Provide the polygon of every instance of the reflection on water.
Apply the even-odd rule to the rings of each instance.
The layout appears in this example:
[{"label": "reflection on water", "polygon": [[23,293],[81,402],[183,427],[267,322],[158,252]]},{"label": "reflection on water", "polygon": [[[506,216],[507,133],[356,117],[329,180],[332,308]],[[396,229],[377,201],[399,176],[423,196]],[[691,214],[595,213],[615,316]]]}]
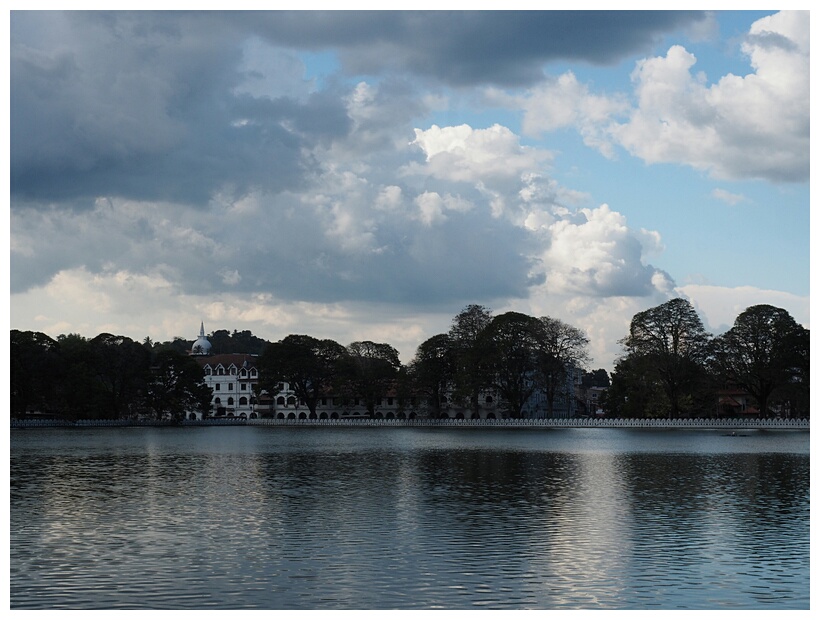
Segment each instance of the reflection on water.
[{"label": "reflection on water", "polygon": [[550,431],[392,429],[235,428],[31,430],[11,431],[10,578],[12,608],[204,608],[448,608],[605,608],[809,608],[809,435],[797,432],[756,433],[730,439],[714,431],[624,431],[597,429]]}]

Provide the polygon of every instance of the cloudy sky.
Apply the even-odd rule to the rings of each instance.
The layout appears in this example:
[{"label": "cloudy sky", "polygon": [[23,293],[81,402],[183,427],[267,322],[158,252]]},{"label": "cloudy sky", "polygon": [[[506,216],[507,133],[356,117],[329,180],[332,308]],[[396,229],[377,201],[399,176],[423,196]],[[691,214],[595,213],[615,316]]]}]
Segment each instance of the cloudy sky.
[{"label": "cloudy sky", "polygon": [[207,331],[245,329],[272,341],[296,332],[348,342],[365,339],[392,343],[408,363],[420,341],[448,329],[453,316],[469,303],[559,318],[588,332],[595,367],[611,369],[633,314],[680,295],[691,300],[713,334],[725,330],[746,306],[766,302],[784,308],[809,327],[809,15],[801,12],[478,12],[128,13],[15,11],[10,15],[10,327],[51,334],[112,332],[138,339],[194,338],[203,320]]}]

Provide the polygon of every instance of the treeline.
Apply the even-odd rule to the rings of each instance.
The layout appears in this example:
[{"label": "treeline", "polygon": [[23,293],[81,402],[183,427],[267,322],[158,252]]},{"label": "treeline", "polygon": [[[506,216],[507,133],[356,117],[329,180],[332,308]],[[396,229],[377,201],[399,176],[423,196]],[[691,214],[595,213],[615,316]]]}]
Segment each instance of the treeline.
[{"label": "treeline", "polygon": [[[449,331],[429,338],[419,346],[412,362],[404,367],[399,361],[398,352],[389,344],[366,341],[353,343],[345,347],[332,340],[321,340],[305,335],[292,335],[267,347],[258,361],[261,387],[275,394],[277,382],[286,382],[314,415],[318,401],[329,394],[345,399],[359,398],[372,416],[377,401],[389,394],[396,398],[400,409],[411,400],[421,397],[429,404],[428,415],[440,418],[452,404],[477,414],[488,391],[498,395],[509,416],[520,417],[529,399],[540,389],[545,396],[550,415],[558,400],[574,397],[570,374],[586,364],[588,339],[580,330],[550,317],[535,318],[515,311],[495,316],[484,306],[470,305],[455,317]],[[606,371],[600,370],[588,376],[589,382],[607,382]]]},{"label": "treeline", "polygon": [[[509,417],[520,417],[531,398],[538,392],[545,396],[547,417],[551,417],[557,404],[574,398],[573,374],[588,364],[588,338],[582,331],[559,320],[546,316],[538,318],[516,312],[509,312],[495,316],[484,306],[470,305],[454,318],[449,331],[432,337],[420,345],[410,368],[417,389],[428,396],[436,415],[440,415],[442,404],[454,402],[468,408],[474,415],[478,414],[482,395],[488,392],[497,394]],[[607,380],[605,371],[597,371],[598,375],[588,376],[590,382]]]},{"label": "treeline", "polygon": [[[211,344],[211,354],[245,353],[246,354],[257,355],[261,354],[269,342],[252,334],[250,330],[237,331],[217,330],[207,337]],[[152,350],[158,348],[169,348],[186,355],[191,349],[195,340],[188,340],[178,337],[170,341],[155,344],[150,338],[146,337],[143,343]]]},{"label": "treeline", "polygon": [[[166,342],[156,343],[147,338],[141,343],[127,337],[103,333],[89,340],[78,334],[61,335],[54,339],[40,332],[11,330],[10,347],[10,402],[13,415],[22,415],[30,411],[44,412],[68,419],[113,419],[151,415],[162,418],[183,416],[186,411],[203,411],[210,407],[211,392],[204,384],[202,370],[195,360],[187,355],[192,343],[179,338]],[[234,336],[223,330],[214,333],[213,341],[224,352],[239,350],[249,345],[261,350],[267,343],[246,332],[234,332]]]},{"label": "treeline", "polygon": [[635,315],[631,321],[629,334],[621,341],[625,354],[617,361],[604,405],[609,415],[619,417],[654,417],[725,416],[740,413],[731,398],[750,396],[759,416],[766,417],[775,413],[788,417],[809,417],[809,331],[798,324],[786,310],[769,305],[754,305],[741,313],[727,332],[716,337],[707,333],[697,313],[687,300],[674,299],[668,302]]},{"label": "treeline", "polygon": [[[344,346],[332,340],[296,334],[271,343],[246,332],[219,330],[209,336],[213,353],[258,353],[259,387],[274,395],[284,381],[314,414],[320,399],[329,395],[361,400],[371,414],[382,397],[390,395],[401,405],[422,397],[429,405],[429,416],[443,416],[452,405],[477,415],[487,394],[496,394],[503,411],[512,418],[524,415],[535,393],[545,402],[545,415],[552,416],[558,404],[574,399],[578,373],[588,365],[588,337],[580,330],[557,319],[511,312],[495,315],[485,306],[470,305],[453,318],[450,329],[423,341],[409,365],[401,364],[398,353],[390,344],[361,341]],[[752,306],[739,315],[730,331],[716,337],[708,334],[691,304],[681,298],[634,315],[611,379],[603,369],[583,373],[582,386],[609,387],[602,405],[609,415],[619,417],[681,417],[738,414],[719,399],[728,388],[750,395],[762,415],[809,416],[809,333],[783,309],[765,305]],[[158,344],[146,338],[141,344],[121,335],[102,334],[89,340],[73,333],[53,339],[41,333],[11,330],[11,402],[13,415],[39,410],[68,418],[117,418],[149,414],[158,417],[179,417],[195,409],[209,414],[211,394],[203,382],[202,368],[187,354],[194,342],[178,338]]]}]

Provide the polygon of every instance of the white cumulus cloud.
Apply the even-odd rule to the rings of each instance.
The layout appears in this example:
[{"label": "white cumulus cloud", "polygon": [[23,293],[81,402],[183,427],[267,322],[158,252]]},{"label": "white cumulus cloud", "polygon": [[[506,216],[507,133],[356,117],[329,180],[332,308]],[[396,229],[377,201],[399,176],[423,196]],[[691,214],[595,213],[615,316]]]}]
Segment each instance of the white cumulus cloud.
[{"label": "white cumulus cloud", "polygon": [[484,90],[487,103],[522,111],[523,133],[536,136],[568,127],[576,128],[586,144],[608,157],[615,157],[617,145],[649,163],[681,163],[723,179],[761,179],[777,182],[799,182],[809,179],[809,12],[786,11],[760,19],[753,23],[740,48],[751,66],[747,75],[708,76],[697,70],[697,57],[681,45],[672,45],[664,56],[645,58],[637,62],[632,75],[633,93],[596,93],[569,71],[517,95],[496,88]]},{"label": "white cumulus cloud", "polygon": [[809,168],[809,21],[807,12],[784,12],[761,19],[753,24],[742,48],[754,71],[744,76],[728,74],[709,86],[705,75],[692,73],[698,59],[681,46],[671,46],[666,56],[644,59],[638,63],[633,75],[637,105],[626,122],[610,127],[611,136],[631,153],[651,163],[669,162],[686,164],[709,173],[714,177],[730,179],[759,178],[777,182],[807,180]]},{"label": "white cumulus cloud", "polygon": [[604,131],[612,118],[626,113],[630,109],[626,97],[620,94],[604,95],[593,93],[588,86],[579,82],[574,73],[569,71],[532,89],[523,95],[508,95],[497,89],[488,89],[485,94],[489,102],[500,106],[519,108],[523,113],[522,129],[525,135],[535,136],[567,127],[575,127],[583,137],[585,144],[598,149],[607,156],[613,156],[612,144]]},{"label": "white cumulus cloud", "polygon": [[594,209],[581,209],[577,215],[556,220],[546,226],[549,236],[549,245],[542,258],[547,270],[547,287],[550,291],[566,294],[572,293],[606,297],[627,295],[644,296],[668,288],[671,280],[667,275],[642,261],[647,251],[658,251],[660,244],[660,235],[651,231],[634,231],[628,227],[624,216],[604,205]]},{"label": "white cumulus cloud", "polygon": [[422,171],[437,178],[451,181],[486,182],[490,179],[517,179],[523,173],[538,169],[551,158],[551,154],[543,150],[522,146],[518,136],[509,129],[498,124],[486,129],[475,129],[465,124],[455,127],[441,127],[434,125],[427,130],[415,129],[416,138],[413,143],[421,148],[426,156],[426,167]]}]

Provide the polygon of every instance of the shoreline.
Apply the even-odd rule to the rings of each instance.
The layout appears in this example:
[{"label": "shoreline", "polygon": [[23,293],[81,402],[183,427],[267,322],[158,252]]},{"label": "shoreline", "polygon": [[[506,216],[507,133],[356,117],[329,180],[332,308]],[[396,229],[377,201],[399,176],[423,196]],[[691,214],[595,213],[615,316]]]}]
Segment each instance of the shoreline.
[{"label": "shoreline", "polygon": [[239,419],[222,419],[188,420],[178,422],[125,420],[80,420],[76,421],[11,419],[11,429],[63,428],[113,428],[136,427],[181,428],[216,426],[349,428],[456,428],[507,429],[512,428],[537,429],[588,428],[631,429],[748,430],[810,430],[810,420],[805,418],[792,419],[770,418],[759,419],[709,418],[665,419],[579,419],[570,418],[548,419],[514,419],[476,420],[454,419],[423,419],[403,420],[399,419],[311,420],[266,419],[245,420]]}]

